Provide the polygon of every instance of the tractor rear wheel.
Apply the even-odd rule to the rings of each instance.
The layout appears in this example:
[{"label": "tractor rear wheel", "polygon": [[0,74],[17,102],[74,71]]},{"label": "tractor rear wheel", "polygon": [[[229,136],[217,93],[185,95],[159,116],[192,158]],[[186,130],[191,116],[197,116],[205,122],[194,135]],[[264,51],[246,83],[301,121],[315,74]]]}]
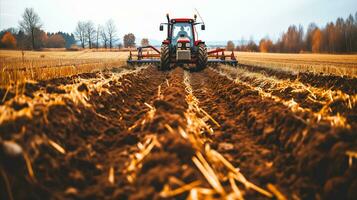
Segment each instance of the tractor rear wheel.
[{"label": "tractor rear wheel", "polygon": [[205,68],[206,68],[208,60],[207,48],[206,47],[204,44],[200,44],[198,45],[197,60],[197,65],[196,69],[197,71],[202,70]]},{"label": "tractor rear wheel", "polygon": [[167,44],[163,44],[161,47],[160,57],[161,61],[159,66],[159,70],[168,70],[170,66],[170,59],[169,46]]}]

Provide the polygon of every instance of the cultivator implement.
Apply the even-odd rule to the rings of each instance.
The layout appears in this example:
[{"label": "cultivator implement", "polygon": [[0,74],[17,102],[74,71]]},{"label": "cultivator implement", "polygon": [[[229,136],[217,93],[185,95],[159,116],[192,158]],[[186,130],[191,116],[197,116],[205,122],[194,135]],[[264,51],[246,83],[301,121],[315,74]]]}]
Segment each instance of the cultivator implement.
[{"label": "cultivator implement", "polygon": [[225,54],[225,52],[226,50],[222,48],[216,48],[218,49],[211,50],[207,52],[208,54],[208,64],[211,65],[223,64],[228,65],[237,66],[238,62],[235,56],[233,50],[230,55]]},{"label": "cultivator implement", "polygon": [[131,65],[135,65],[152,64],[159,65],[160,63],[160,51],[156,48],[154,46],[148,45],[149,46],[138,47],[137,49],[137,53],[135,54],[130,51],[129,57],[127,61],[127,64]]},{"label": "cultivator implement", "polygon": [[[156,47],[149,45],[137,48],[137,53],[130,52],[127,62],[130,65],[142,65],[149,64],[160,65],[160,52]],[[229,54],[225,54],[226,49],[222,48],[216,48],[218,49],[214,49],[207,52],[208,56],[207,64],[210,65],[217,65],[221,64],[228,65],[237,66],[238,62],[235,56],[233,51]]]},{"label": "cultivator implement", "polygon": [[196,26],[201,24],[201,30],[205,30],[205,25],[201,17],[202,22],[197,22],[197,17],[195,14],[193,18],[177,18],[171,19],[167,13],[167,23],[160,23],[160,31],[164,31],[164,25],[167,26],[167,36],[165,40],[163,40],[160,52],[158,49],[151,45],[140,47],[139,46],[137,54],[130,53],[127,63],[130,65],[137,64],[153,64],[157,65],[159,70],[169,70],[174,65],[182,66],[187,65],[192,69],[198,71],[203,69],[210,65],[226,64],[236,66],[238,63],[232,50],[231,55],[225,55],[225,49],[218,48],[214,50],[207,51],[207,47],[204,41],[198,39],[197,29]]}]

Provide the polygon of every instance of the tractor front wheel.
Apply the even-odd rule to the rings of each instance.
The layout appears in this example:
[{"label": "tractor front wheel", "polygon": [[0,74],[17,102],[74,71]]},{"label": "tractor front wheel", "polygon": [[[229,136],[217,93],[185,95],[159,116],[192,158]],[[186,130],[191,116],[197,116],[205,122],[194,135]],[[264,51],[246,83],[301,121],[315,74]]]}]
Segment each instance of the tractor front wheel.
[{"label": "tractor front wheel", "polygon": [[197,68],[196,66],[197,71],[202,70],[205,68],[206,68],[208,59],[207,49],[205,45],[204,44],[200,44],[198,45],[197,60]]},{"label": "tractor front wheel", "polygon": [[168,70],[170,66],[170,61],[169,46],[167,44],[163,44],[161,47],[160,57],[161,61],[159,66],[159,70]]}]

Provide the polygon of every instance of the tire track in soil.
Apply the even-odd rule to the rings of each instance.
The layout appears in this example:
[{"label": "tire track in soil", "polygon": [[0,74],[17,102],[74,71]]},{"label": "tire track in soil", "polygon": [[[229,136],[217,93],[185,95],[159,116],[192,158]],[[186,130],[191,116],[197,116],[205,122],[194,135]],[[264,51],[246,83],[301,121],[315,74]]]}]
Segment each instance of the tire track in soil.
[{"label": "tire track in soil", "polygon": [[[184,114],[187,108],[185,88],[183,82],[183,70],[180,68],[176,68],[169,73],[167,80],[167,84],[162,85],[160,98],[155,99],[151,104],[155,110],[155,113],[151,119],[146,118],[140,119],[141,125],[136,127],[132,130],[133,134],[139,134],[143,141],[147,135],[154,136],[159,144],[155,146],[151,152],[145,158],[142,162],[142,167],[137,169],[133,183],[129,182],[124,183],[122,191],[115,196],[119,199],[163,199],[160,195],[165,185],[167,184],[172,187],[177,187],[184,183],[189,183],[198,180],[204,180],[201,174],[195,169],[191,160],[195,152],[191,144],[177,133],[170,133],[167,128],[167,125],[176,130],[180,128],[186,129],[186,123]],[[174,198],[184,199],[188,194],[180,194]]]},{"label": "tire track in soil", "polygon": [[[198,107],[191,92],[191,87],[187,77],[187,73],[180,68],[175,68],[169,75],[167,87],[162,88],[160,97],[154,101],[152,110],[154,114],[151,112],[140,120],[140,126],[136,126],[134,130],[138,134],[152,137],[143,139],[138,145],[138,149],[136,153],[130,157],[127,167],[123,174],[127,176],[128,180],[128,185],[116,198],[125,199],[198,199],[209,199],[221,197],[242,199],[240,192],[232,191],[232,186],[234,179],[228,178],[235,174],[239,174],[243,179],[238,178],[236,179],[243,182],[256,190],[254,196],[258,195],[257,191],[266,195],[271,195],[270,193],[246,180],[240,172],[230,172],[234,166],[226,167],[228,163],[218,162],[224,157],[218,158],[214,152],[210,150],[209,143],[212,130],[206,123],[207,114]],[[203,169],[199,167],[200,163],[203,168],[209,166],[216,170],[214,175],[205,173]],[[212,177],[218,176],[217,182],[212,182]],[[207,159],[207,161],[200,161],[196,159]],[[229,184],[227,179],[230,179]]]},{"label": "tire track in soil", "polygon": [[[195,93],[201,97],[202,104],[210,114],[223,123],[221,133],[217,135],[219,141],[229,141],[233,144],[238,143],[235,137],[242,137],[242,141],[245,136],[233,136],[237,134],[232,127],[239,127],[235,122],[245,125],[250,132],[251,136],[246,136],[245,141],[253,139],[253,146],[266,148],[267,158],[262,160],[273,160],[271,169],[265,170],[261,168],[268,166],[263,164],[258,167],[259,163],[253,158],[260,156],[254,154],[246,156],[246,163],[237,163],[241,167],[253,168],[246,171],[254,171],[252,176],[263,183],[270,181],[279,185],[285,192],[292,191],[291,196],[298,196],[303,199],[313,199],[319,197],[326,199],[345,198],[353,196],[356,173],[356,165],[349,167],[345,151],[356,148],[356,134],[351,130],[331,127],[327,124],[319,123],[309,126],[300,120],[309,118],[307,113],[299,114],[293,113],[283,105],[272,100],[260,97],[257,91],[251,90],[243,85],[233,82],[225,77],[221,76],[207,68],[204,72],[193,74],[192,81],[196,88]],[[232,158],[238,152],[233,145]],[[201,87],[206,88],[206,92],[202,91]],[[265,150],[260,154],[265,154]]]},{"label": "tire track in soil", "polygon": [[[212,123],[212,127],[214,127],[214,131],[212,147],[216,149],[226,157],[235,166],[239,167],[242,173],[259,185],[265,185],[268,183],[274,183],[277,177],[272,172],[277,170],[271,169],[274,158],[273,155],[279,151],[276,146],[264,146],[258,143],[240,119],[240,117],[235,111],[235,106],[218,96],[207,81],[207,73],[193,73],[190,80],[195,95],[200,102],[200,106],[206,111],[219,123],[221,127],[218,127]],[[259,198],[255,196],[254,199]]]},{"label": "tire track in soil", "polygon": [[[69,199],[112,199],[115,191],[115,184],[108,183],[108,171],[110,166],[115,169],[115,176],[119,175],[118,171],[122,168],[127,157],[129,147],[138,141],[138,137],[129,133],[127,129],[148,110],[143,102],[149,101],[156,96],[157,87],[166,81],[166,73],[159,72],[152,66],[136,74],[126,74],[108,88],[112,93],[101,95],[94,93],[90,98],[89,104],[93,104],[93,108],[76,105],[69,100],[63,105],[50,106],[47,113],[37,112],[33,119],[21,118],[14,121],[4,123],[0,125],[1,140],[14,140],[22,146],[32,160],[32,164],[35,174],[36,181],[31,181],[28,177],[24,161],[20,158],[13,159],[4,156],[1,160],[1,167],[7,172],[15,199]],[[65,149],[66,153],[62,155],[48,144],[48,139],[54,141]],[[6,195],[6,191],[1,191],[1,195]],[[85,91],[86,86],[82,86]],[[3,156],[3,151],[0,152]]]}]

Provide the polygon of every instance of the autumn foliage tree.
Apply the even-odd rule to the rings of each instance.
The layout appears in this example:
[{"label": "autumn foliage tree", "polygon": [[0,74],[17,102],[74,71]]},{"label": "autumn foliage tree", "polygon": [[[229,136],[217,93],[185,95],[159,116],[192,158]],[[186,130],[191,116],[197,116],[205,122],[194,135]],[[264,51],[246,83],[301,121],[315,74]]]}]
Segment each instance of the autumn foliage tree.
[{"label": "autumn foliage tree", "polygon": [[300,52],[303,47],[303,30],[302,26],[297,27],[294,25],[293,25],[288,28],[287,32],[282,35],[281,42],[281,49],[283,52],[296,53]]},{"label": "autumn foliage tree", "polygon": [[64,48],[65,46],[65,42],[66,44],[65,40],[62,35],[58,34],[55,34],[51,36],[48,39],[47,43],[47,47],[52,48]]},{"label": "autumn foliage tree", "polygon": [[313,53],[317,53],[321,52],[322,36],[322,32],[317,28],[314,32],[312,38],[312,51]]},{"label": "autumn foliage tree", "polygon": [[34,39],[36,42],[36,49],[39,49],[47,47],[48,38],[49,38],[47,34],[47,33],[40,29],[37,29],[37,27],[34,31],[34,35],[35,35]]},{"label": "autumn foliage tree", "polygon": [[227,43],[226,50],[231,51],[233,51],[235,48],[235,43],[234,45],[233,41],[228,41]]},{"label": "autumn foliage tree", "polygon": [[124,43],[124,47],[126,48],[131,47],[135,47],[136,43],[135,45],[135,39],[136,41],[135,35],[131,33],[124,35],[123,41]]},{"label": "autumn foliage tree", "polygon": [[9,32],[6,32],[2,38],[1,40],[2,46],[6,47],[4,48],[15,49],[17,45],[17,43],[16,38]]},{"label": "autumn foliage tree", "polygon": [[141,41],[141,45],[144,46],[150,45],[149,44],[149,40],[147,38],[143,38]]},{"label": "autumn foliage tree", "polygon": [[262,39],[259,44],[259,48],[260,52],[265,52],[263,53],[270,52],[271,52],[273,47],[273,43],[270,39],[266,38],[267,39]]},{"label": "autumn foliage tree", "polygon": [[[280,37],[274,42],[267,44],[266,40],[262,39],[259,44],[259,51],[264,52],[273,52],[294,53],[305,52],[322,53],[320,52],[329,53],[344,53],[357,52],[357,11],[354,16],[350,15],[345,19],[340,17],[334,22],[328,22],[325,26],[319,27],[313,23],[309,25],[305,34],[303,27],[292,25],[288,27],[287,31],[282,33]],[[242,51],[254,51],[254,45],[242,44],[235,49]]]}]

